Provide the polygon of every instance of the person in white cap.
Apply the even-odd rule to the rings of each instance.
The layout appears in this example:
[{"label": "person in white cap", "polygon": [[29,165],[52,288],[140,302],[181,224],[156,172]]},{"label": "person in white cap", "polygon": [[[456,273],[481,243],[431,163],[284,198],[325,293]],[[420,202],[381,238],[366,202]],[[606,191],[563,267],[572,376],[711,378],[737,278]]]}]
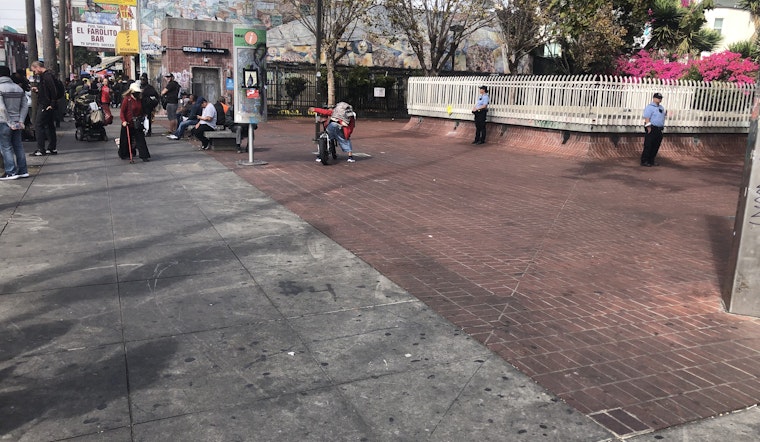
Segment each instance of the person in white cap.
[{"label": "person in white cap", "polygon": [[130,158],[130,149],[137,150],[140,158],[145,162],[149,161],[150,157],[143,130],[145,115],[143,111],[140,97],[141,91],[141,86],[139,82],[134,82],[129,87],[124,94],[121,104],[120,116],[122,123],[119,148],[119,155],[121,159],[126,159]]}]

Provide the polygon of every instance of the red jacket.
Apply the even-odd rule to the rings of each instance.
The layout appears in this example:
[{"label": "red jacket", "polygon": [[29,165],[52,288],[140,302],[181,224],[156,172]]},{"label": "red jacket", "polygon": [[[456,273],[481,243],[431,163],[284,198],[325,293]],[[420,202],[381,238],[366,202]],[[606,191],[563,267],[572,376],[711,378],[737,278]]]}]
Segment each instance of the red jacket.
[{"label": "red jacket", "polygon": [[136,100],[131,94],[127,94],[121,104],[120,116],[121,120],[129,122],[128,125],[134,127],[133,118],[143,115],[142,106],[140,100]]},{"label": "red jacket", "polygon": [[[350,137],[355,127],[355,117],[351,117],[347,125],[341,123],[342,127],[344,136],[346,139],[350,139]],[[320,115],[328,117],[332,116],[332,109],[314,108],[314,112]],[[330,120],[326,120],[324,123],[325,128],[329,124]]]},{"label": "red jacket", "polygon": [[107,84],[107,82],[106,81],[101,88],[101,103],[104,104],[110,104],[111,100],[110,95],[110,89]]}]

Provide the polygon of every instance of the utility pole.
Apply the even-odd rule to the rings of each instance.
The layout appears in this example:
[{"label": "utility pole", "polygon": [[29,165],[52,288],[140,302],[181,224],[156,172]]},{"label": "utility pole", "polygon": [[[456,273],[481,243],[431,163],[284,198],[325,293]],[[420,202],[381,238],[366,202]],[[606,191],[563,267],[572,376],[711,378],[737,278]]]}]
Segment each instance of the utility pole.
[{"label": "utility pole", "polygon": [[66,40],[67,31],[70,23],[69,16],[69,10],[67,4],[67,0],[59,0],[59,24],[58,22],[59,30],[59,49],[60,71],[59,73],[62,80],[66,78],[70,72],[69,59],[70,59],[68,55],[69,47]]},{"label": "utility pole", "polygon": [[51,0],[40,0],[40,8],[42,23],[43,55],[46,69],[58,70],[57,61],[57,55],[55,45],[55,34],[53,25],[52,8]]},{"label": "utility pole", "polygon": [[28,49],[28,64],[39,59],[36,32],[36,25],[35,0],[25,0],[26,21]]}]

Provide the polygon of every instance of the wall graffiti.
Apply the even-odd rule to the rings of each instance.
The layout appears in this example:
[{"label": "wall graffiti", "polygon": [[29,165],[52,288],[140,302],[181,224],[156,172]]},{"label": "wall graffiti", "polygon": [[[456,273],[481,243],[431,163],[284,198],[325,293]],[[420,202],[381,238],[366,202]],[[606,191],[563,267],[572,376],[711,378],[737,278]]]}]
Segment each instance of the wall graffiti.
[{"label": "wall graffiti", "polygon": [[754,225],[760,225],[760,185],[758,185],[755,190],[755,197],[753,200],[754,204],[753,207],[755,211],[749,218],[748,223]]},{"label": "wall graffiti", "polygon": [[[242,23],[246,0],[140,0],[142,47],[145,54],[160,55],[161,41],[161,29],[166,17]],[[291,4],[281,1],[256,1],[256,16],[267,28],[268,61],[294,62],[314,64],[315,59],[314,36],[296,19]],[[338,62],[343,65],[356,66],[419,69],[421,65],[404,36],[380,36],[366,30],[371,26],[360,25],[349,40],[341,43],[347,54]],[[484,28],[477,31],[457,48],[454,59],[446,68],[454,70],[504,74],[506,64],[502,55],[503,41],[496,28]]]}]

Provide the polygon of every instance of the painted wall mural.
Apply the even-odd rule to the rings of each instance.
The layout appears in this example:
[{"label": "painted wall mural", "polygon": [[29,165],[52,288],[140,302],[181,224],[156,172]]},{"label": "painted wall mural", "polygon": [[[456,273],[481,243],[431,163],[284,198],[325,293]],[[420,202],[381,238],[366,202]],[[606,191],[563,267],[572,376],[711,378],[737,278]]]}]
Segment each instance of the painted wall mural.
[{"label": "painted wall mural", "polygon": [[[216,20],[241,24],[246,2],[242,0],[140,0],[141,29],[143,53],[161,55],[161,27],[165,17],[205,20]],[[256,16],[267,29],[268,56],[270,61],[315,63],[314,36],[295,18],[291,5],[275,1],[254,1]],[[402,38],[393,41],[387,38],[375,37],[360,28],[349,41],[343,42],[348,53],[338,63],[353,66],[408,68],[419,69],[419,63],[406,39]],[[454,63],[449,65],[448,69],[489,73],[504,73],[506,64],[502,56],[503,42],[497,29],[485,28],[478,31],[457,49]]]}]

